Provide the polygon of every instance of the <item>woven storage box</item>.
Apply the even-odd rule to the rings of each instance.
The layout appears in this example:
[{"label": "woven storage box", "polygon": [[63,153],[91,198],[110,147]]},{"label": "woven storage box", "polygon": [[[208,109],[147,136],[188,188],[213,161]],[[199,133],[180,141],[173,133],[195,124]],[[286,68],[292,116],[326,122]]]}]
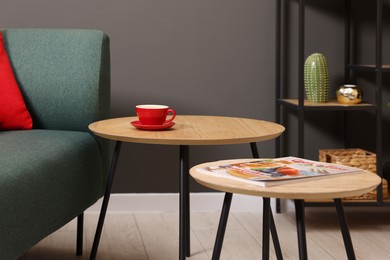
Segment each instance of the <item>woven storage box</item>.
[{"label": "woven storage box", "polygon": [[[326,150],[319,150],[319,159],[321,162],[325,162],[344,165],[359,168],[376,174],[376,154],[360,149],[330,149]],[[356,197],[350,197],[345,199],[354,200],[375,200],[377,197],[377,192],[376,190]],[[386,179],[382,179],[382,194],[384,199],[388,198],[388,183]]]}]

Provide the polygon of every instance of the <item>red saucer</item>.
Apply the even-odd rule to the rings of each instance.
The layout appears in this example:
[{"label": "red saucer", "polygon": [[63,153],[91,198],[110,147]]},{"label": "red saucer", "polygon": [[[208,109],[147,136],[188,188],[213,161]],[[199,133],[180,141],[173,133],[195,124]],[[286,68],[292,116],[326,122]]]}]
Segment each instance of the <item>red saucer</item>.
[{"label": "red saucer", "polygon": [[175,124],[176,123],[172,122],[165,123],[161,125],[144,125],[139,121],[132,121],[131,124],[132,125],[138,129],[145,130],[163,130],[168,129],[175,125]]}]

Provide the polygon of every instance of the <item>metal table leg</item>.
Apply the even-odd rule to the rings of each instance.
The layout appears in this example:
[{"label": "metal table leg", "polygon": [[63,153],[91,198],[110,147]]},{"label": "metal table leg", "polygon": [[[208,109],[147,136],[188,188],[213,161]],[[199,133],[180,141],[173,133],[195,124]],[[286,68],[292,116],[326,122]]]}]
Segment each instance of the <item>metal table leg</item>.
[{"label": "metal table leg", "polygon": [[262,239],[262,259],[264,260],[268,260],[269,258],[269,245],[270,225],[270,216],[271,212],[270,203],[270,198],[263,198],[263,220]]},{"label": "metal table leg", "polygon": [[252,153],[253,158],[260,158],[259,156],[258,147],[257,149],[257,144],[255,142],[251,142],[250,145]]},{"label": "metal table leg", "polygon": [[270,209],[270,227],[271,235],[273,242],[276,256],[278,260],[282,260],[283,258],[283,257],[279,240],[277,233],[276,227],[273,216],[272,209]]},{"label": "metal table leg", "polygon": [[[278,238],[276,233],[275,224],[273,219],[272,212],[270,206],[270,198],[263,198],[264,203],[263,204],[263,259],[269,259],[269,233],[271,229],[271,235],[274,231],[273,240],[275,248],[276,254],[278,260],[282,260],[283,258],[282,256]],[[225,196],[221,213],[220,218],[218,229],[213,251],[212,260],[219,260],[220,258],[223,242],[227,224],[230,209],[232,198],[232,193],[225,193]]]},{"label": "metal table leg", "polygon": [[[306,235],[305,231],[304,210],[304,200],[295,200],[295,204],[297,227],[298,238],[299,252],[299,259],[304,260],[308,259],[307,254]],[[349,260],[354,260],[356,259],[349,231],[348,225],[346,220],[342,203],[341,199],[334,199],[335,208],[337,212],[341,230],[346,251]]]},{"label": "metal table leg", "polygon": [[232,193],[225,193],[225,196],[221,213],[218,229],[214,247],[212,258],[212,260],[219,260],[220,258],[221,251],[225,232],[229,214],[232,198]]},{"label": "metal table leg", "polygon": [[347,255],[349,260],[355,260],[356,258],[354,252],[354,250],[348,226],[345,216],[343,207],[341,199],[334,199],[334,202],[338,216],[339,221],[342,234],[345,247]]},{"label": "metal table leg", "polygon": [[[279,240],[278,237],[276,227],[273,216],[272,210],[271,209],[269,210],[270,214],[270,228],[271,234],[273,241],[274,246],[277,259],[283,259],[282,253]],[[257,145],[255,142],[251,142],[250,144],[253,158],[260,158],[258,150]]]},{"label": "metal table leg", "polygon": [[189,188],[189,145],[180,145],[180,174],[179,178],[180,186],[180,190],[179,221],[179,260],[185,260],[186,256],[190,256],[190,211]]},{"label": "metal table leg", "polygon": [[295,205],[296,217],[297,233],[298,237],[299,257],[300,260],[307,260],[308,258],[307,253],[306,236],[305,227],[305,223],[304,214],[305,216],[304,209],[304,200],[302,200],[296,199],[295,201],[294,199]]},{"label": "metal table leg", "polygon": [[83,252],[83,239],[84,221],[84,212],[77,217],[77,233],[76,250],[76,254],[77,256],[81,256]]},{"label": "metal table leg", "polygon": [[96,257],[102,230],[107,209],[110,196],[111,190],[112,185],[119,156],[122,142],[121,141],[117,141],[116,143],[114,152],[109,172],[108,177],[107,183],[102,205],[100,213],[96,231],[90,257],[90,260],[94,260]]}]

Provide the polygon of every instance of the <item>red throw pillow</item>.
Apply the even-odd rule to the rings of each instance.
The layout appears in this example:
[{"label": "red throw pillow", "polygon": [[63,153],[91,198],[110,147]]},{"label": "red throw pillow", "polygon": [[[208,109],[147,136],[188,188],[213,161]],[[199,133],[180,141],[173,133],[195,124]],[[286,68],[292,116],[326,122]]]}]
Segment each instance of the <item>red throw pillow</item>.
[{"label": "red throw pillow", "polygon": [[11,65],[4,47],[2,34],[0,30],[0,130],[32,129],[32,119],[26,107],[21,93],[18,86],[15,78],[13,72]]}]

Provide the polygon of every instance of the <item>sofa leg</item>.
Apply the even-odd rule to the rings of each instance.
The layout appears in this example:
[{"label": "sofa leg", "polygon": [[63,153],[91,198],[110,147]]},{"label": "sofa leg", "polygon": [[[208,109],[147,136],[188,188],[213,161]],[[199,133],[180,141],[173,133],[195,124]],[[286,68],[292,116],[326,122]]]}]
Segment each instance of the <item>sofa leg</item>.
[{"label": "sofa leg", "polygon": [[77,256],[81,256],[83,251],[83,232],[84,216],[84,212],[77,217],[77,233],[76,250],[76,254]]}]

